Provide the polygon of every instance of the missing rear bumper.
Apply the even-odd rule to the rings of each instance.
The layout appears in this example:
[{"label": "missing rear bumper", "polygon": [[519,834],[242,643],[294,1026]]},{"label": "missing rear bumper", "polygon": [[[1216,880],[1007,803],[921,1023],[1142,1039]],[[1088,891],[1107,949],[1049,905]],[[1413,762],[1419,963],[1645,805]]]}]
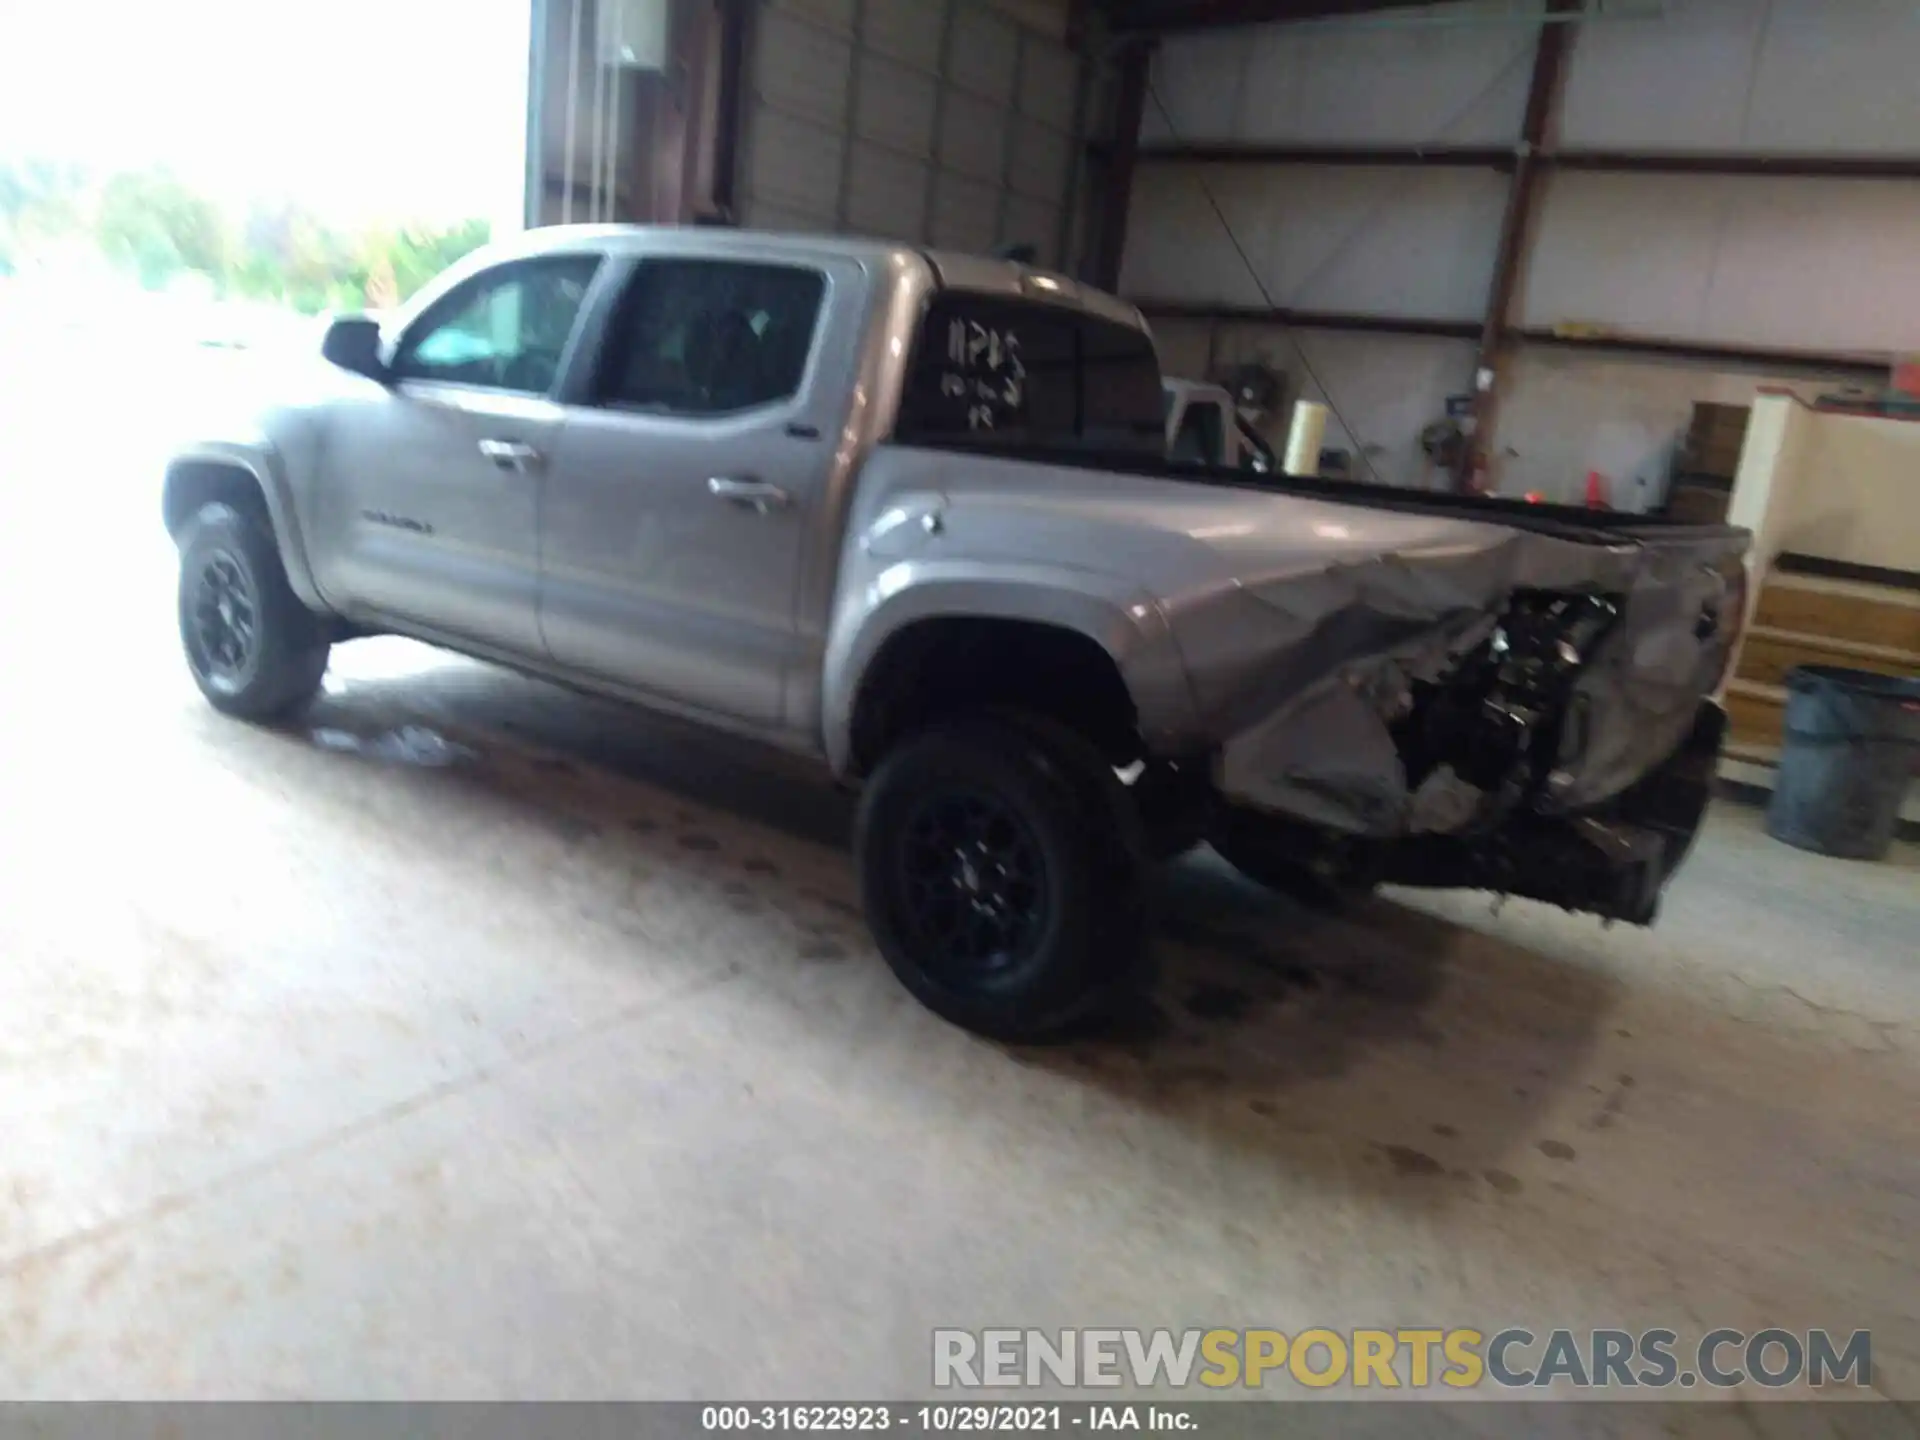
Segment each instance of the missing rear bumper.
[{"label": "missing rear bumper", "polygon": [[1419,836],[1393,845],[1383,857],[1381,880],[1415,886],[1483,889],[1545,901],[1573,911],[1644,926],[1654,922],[1666,886],[1691,851],[1711,797],[1713,776],[1727,725],[1725,712],[1711,701],[1700,708],[1686,742],[1667,762],[1603,808],[1571,817],[1518,814],[1490,836]]},{"label": "missing rear bumper", "polygon": [[1473,834],[1425,835],[1390,841],[1370,841],[1326,831],[1283,817],[1230,807],[1214,822],[1215,845],[1241,868],[1271,884],[1270,874],[1297,871],[1304,880],[1338,889],[1364,889],[1377,882],[1432,888],[1480,889],[1540,900],[1566,909],[1639,925],[1652,925],[1666,887],[1691,850],[1706,812],[1727,720],[1718,704],[1701,705],[1686,742],[1659,768],[1603,807],[1572,816],[1547,816],[1527,810],[1513,812],[1497,829]]}]

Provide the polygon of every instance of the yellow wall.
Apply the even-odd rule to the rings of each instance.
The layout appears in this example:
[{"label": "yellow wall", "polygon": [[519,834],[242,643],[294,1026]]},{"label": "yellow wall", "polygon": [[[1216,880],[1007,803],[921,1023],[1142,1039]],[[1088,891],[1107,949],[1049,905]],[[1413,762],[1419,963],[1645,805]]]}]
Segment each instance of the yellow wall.
[{"label": "yellow wall", "polygon": [[1920,422],[1806,413],[1810,432],[1784,548],[1796,552],[1890,569],[1920,571]]},{"label": "yellow wall", "polygon": [[1782,550],[1881,568],[1920,571],[1920,423],[1815,412],[1788,395],[1764,395],[1756,401],[1729,514],[1730,522],[1753,530],[1756,579]]}]

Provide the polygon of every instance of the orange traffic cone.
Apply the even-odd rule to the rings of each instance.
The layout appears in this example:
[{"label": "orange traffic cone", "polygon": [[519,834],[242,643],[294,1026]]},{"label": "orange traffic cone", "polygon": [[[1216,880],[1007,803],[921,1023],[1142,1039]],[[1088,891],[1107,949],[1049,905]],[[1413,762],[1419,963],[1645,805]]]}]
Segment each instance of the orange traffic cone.
[{"label": "orange traffic cone", "polygon": [[1590,471],[1587,476],[1586,485],[1586,506],[1590,509],[1610,509],[1608,485],[1605,477],[1599,471]]}]

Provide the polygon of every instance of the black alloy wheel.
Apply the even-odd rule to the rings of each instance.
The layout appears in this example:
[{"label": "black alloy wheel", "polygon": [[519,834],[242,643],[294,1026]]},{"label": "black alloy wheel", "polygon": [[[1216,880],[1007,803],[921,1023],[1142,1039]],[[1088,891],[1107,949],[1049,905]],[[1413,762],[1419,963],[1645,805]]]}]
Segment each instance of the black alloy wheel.
[{"label": "black alloy wheel", "polygon": [[878,946],[901,982],[930,1009],[964,1028],[1001,1040],[1034,1041],[1067,1034],[1148,978],[1144,837],[1130,799],[1096,746],[1046,717],[994,711],[955,718],[903,738],[881,761],[863,788],[854,841],[865,911]]},{"label": "black alloy wheel", "polygon": [[255,654],[258,628],[258,605],[244,567],[231,553],[220,551],[207,556],[201,565],[190,602],[192,617],[188,648],[190,661],[197,673],[213,684],[229,687],[239,685]]},{"label": "black alloy wheel", "polygon": [[177,616],[183,651],[194,681],[207,700],[222,712],[252,720],[278,720],[303,706],[318,690],[326,669],[330,643],[325,625],[292,591],[270,524],[261,516],[216,501],[203,506],[181,529]]},{"label": "black alloy wheel", "polygon": [[907,823],[898,858],[905,921],[929,966],[951,983],[1010,970],[1030,959],[1044,935],[1050,909],[1049,878],[1041,846],[1017,812],[999,797],[978,790],[925,796]]}]

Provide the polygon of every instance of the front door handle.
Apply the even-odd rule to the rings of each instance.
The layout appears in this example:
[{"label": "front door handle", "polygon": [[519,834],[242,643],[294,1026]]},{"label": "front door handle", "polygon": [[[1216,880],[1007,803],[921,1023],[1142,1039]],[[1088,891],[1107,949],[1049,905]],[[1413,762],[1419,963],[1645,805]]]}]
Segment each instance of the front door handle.
[{"label": "front door handle", "polygon": [[479,453],[499,468],[525,473],[537,470],[542,462],[542,456],[536,448],[522,442],[499,439],[484,439],[478,442]]},{"label": "front door handle", "polygon": [[787,508],[792,501],[788,492],[773,484],[755,479],[716,476],[709,479],[707,485],[709,493],[716,498],[744,508],[750,508],[762,515]]}]

